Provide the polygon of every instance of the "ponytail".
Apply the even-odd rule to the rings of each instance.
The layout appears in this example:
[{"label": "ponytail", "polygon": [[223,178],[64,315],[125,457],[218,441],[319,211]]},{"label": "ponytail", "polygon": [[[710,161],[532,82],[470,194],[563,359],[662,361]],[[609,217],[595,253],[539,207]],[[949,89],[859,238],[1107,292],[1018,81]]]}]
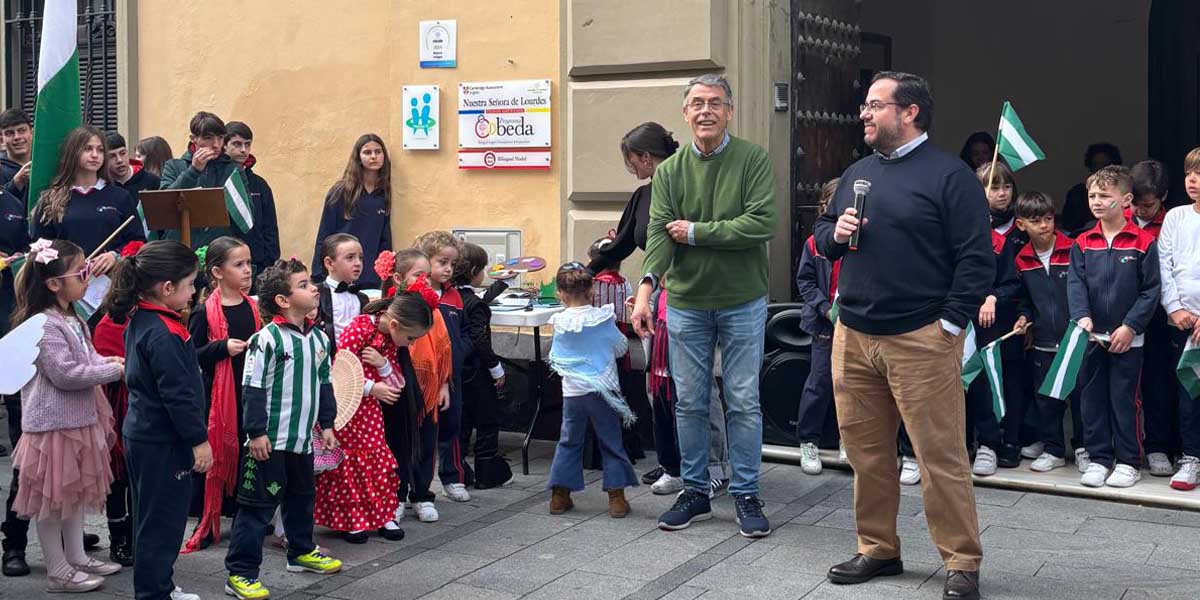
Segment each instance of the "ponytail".
[{"label": "ponytail", "polygon": [[193,251],[177,241],[163,241],[148,242],[135,254],[119,262],[110,276],[111,284],[104,301],[105,311],[114,322],[123,323],[136,306],[139,300],[156,285],[165,281],[178,282],[197,272],[197,259]]}]

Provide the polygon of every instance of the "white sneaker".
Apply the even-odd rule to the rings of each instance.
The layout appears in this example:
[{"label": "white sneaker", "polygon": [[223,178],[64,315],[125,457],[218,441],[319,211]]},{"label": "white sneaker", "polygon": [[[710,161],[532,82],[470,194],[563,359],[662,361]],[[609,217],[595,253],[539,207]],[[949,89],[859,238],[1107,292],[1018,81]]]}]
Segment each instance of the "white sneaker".
[{"label": "white sneaker", "polygon": [[1187,455],[1183,455],[1179,460],[1179,468],[1170,481],[1171,487],[1177,490],[1188,491],[1195,489],[1200,481],[1200,458]]},{"label": "white sneaker", "polygon": [[1141,478],[1140,470],[1129,465],[1123,464],[1117,464],[1115,468],[1105,481],[1105,484],[1111,487],[1123,488],[1130,487],[1137,483]]},{"label": "white sneaker", "polygon": [[1165,477],[1173,475],[1175,470],[1169,458],[1165,453],[1158,452],[1154,452],[1147,455],[1148,468],[1150,475],[1158,477]]},{"label": "white sneaker", "polygon": [[1066,462],[1065,458],[1058,457],[1043,451],[1033,462],[1030,467],[1032,471],[1039,472],[1048,472],[1056,468],[1065,466]]},{"label": "white sneaker", "polygon": [[987,476],[994,475],[997,470],[997,457],[995,451],[986,446],[980,446],[977,451],[975,460],[973,466],[973,474],[980,476]]},{"label": "white sneaker", "polygon": [[819,475],[822,471],[822,465],[817,446],[813,443],[803,443],[800,445],[801,463],[802,472],[809,475]]},{"label": "white sneaker", "polygon": [[171,594],[171,600],[201,600],[200,595],[183,592],[180,587],[176,586]]},{"label": "white sneaker", "polygon": [[1042,442],[1037,442],[1021,448],[1020,452],[1021,458],[1036,459],[1040,458],[1044,451],[1044,446]]},{"label": "white sneaker", "polygon": [[393,521],[398,524],[402,521],[405,515],[405,503],[401,502],[398,506],[394,513]]},{"label": "white sneaker", "polygon": [[1088,469],[1091,463],[1090,456],[1085,448],[1077,448],[1074,453],[1075,457],[1075,462],[1080,473],[1085,473]]},{"label": "white sneaker", "polygon": [[919,484],[921,477],[918,464],[915,458],[906,456],[902,458],[899,483],[903,485],[915,485]]},{"label": "white sneaker", "polygon": [[841,462],[846,463],[848,462],[848,458],[846,452],[844,444],[839,441],[838,457]]},{"label": "white sneaker", "polygon": [[1085,472],[1080,479],[1080,483],[1085,486],[1097,488],[1104,486],[1105,482],[1109,475],[1109,470],[1101,464],[1089,462]]},{"label": "white sneaker", "polygon": [[439,514],[435,507],[433,502],[417,502],[415,505],[415,511],[420,522],[430,523],[439,521]]},{"label": "white sneaker", "polygon": [[458,502],[466,502],[470,501],[471,497],[464,484],[456,483],[452,483],[444,486],[443,495],[452,500]]},{"label": "white sneaker", "polygon": [[665,472],[662,476],[651,485],[651,490],[654,495],[664,495],[675,494],[681,491],[684,487],[682,478],[672,476]]}]

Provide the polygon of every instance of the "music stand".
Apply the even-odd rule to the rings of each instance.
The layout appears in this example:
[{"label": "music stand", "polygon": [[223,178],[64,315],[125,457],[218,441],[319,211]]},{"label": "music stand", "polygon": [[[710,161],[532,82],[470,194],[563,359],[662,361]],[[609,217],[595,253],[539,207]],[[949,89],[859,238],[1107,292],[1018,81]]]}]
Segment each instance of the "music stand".
[{"label": "music stand", "polygon": [[190,189],[149,190],[140,192],[139,196],[149,230],[179,230],[182,243],[191,248],[191,228],[226,227],[230,224],[222,188],[194,188]]}]

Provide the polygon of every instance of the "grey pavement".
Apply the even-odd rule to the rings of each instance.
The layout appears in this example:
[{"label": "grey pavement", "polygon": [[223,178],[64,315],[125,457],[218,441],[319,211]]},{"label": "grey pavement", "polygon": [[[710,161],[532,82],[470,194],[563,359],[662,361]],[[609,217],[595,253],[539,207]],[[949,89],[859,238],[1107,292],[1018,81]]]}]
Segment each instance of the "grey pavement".
[{"label": "grey pavement", "polygon": [[[408,536],[400,543],[374,538],[364,545],[350,546],[328,531],[318,529],[317,542],[347,564],[343,572],[332,576],[285,573],[283,552],[267,545],[262,577],[276,598],[300,600],[440,599],[626,599],[651,600],[939,598],[944,572],[928,533],[919,488],[904,488],[899,521],[906,571],[902,576],[858,586],[835,586],[823,578],[828,566],[852,556],[855,546],[850,473],[830,470],[819,476],[805,476],[796,465],[763,464],[762,493],[775,532],[757,542],[738,536],[730,498],[714,501],[716,518],[673,534],[656,529],[655,520],[674,498],[653,496],[646,485],[630,491],[633,514],[618,520],[608,518],[598,471],[588,471],[589,490],[575,496],[577,509],[561,516],[549,516],[545,485],[553,444],[537,443],[532,450],[531,476],[518,475],[508,488],[472,492],[472,501],[460,505],[439,497],[440,523],[422,525],[410,515],[402,524]],[[1079,600],[1200,598],[1200,513],[1005,490],[976,488],[985,555],[981,582],[985,598]],[[204,551],[178,558],[175,582],[209,600],[223,597],[223,562],[230,522],[223,523],[224,541]],[[45,598],[45,574],[35,536],[27,555],[35,573],[25,578],[0,578],[0,598]],[[132,597],[130,570],[108,578],[105,587],[83,598]],[[88,530],[108,541],[102,515],[88,519]],[[10,459],[0,459],[0,486],[7,495]],[[639,474],[653,466],[653,458],[638,463]],[[515,436],[503,436],[513,458]]]}]

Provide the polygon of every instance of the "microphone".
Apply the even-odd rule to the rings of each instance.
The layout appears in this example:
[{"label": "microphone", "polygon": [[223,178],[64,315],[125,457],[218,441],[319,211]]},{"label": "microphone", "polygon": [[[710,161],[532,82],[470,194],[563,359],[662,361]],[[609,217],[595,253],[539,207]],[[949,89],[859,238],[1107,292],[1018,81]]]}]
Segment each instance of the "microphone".
[{"label": "microphone", "polygon": [[864,216],[865,199],[871,188],[871,182],[860,179],[853,182],[854,200],[854,208],[856,212],[856,217],[860,221],[859,226],[852,234],[849,241],[849,250],[857,250]]}]

